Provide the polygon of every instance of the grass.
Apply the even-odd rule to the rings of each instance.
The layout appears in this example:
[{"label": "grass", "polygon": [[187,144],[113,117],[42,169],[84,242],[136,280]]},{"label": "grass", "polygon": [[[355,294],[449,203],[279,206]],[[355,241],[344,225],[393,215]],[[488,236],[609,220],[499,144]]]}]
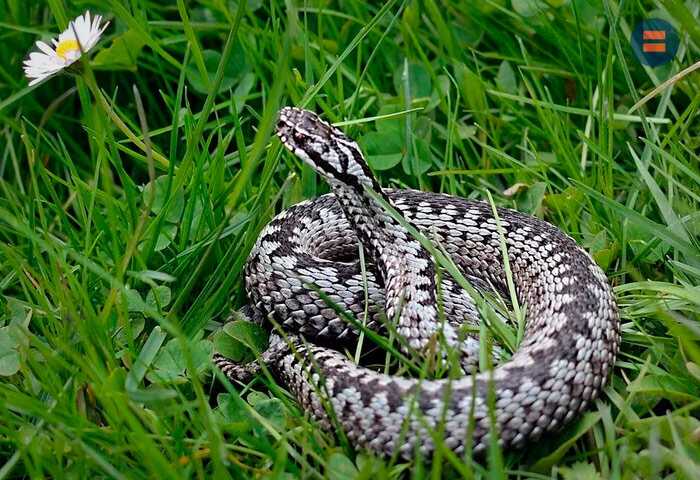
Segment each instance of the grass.
[{"label": "grass", "polygon": [[[698,59],[700,40],[697,5],[680,1],[434,1],[247,2],[245,11],[236,1],[121,2],[4,0],[0,5],[0,119],[0,477],[221,478],[229,477],[394,478],[700,478],[700,285],[699,76],[692,72],[653,90]],[[484,459],[458,458],[440,448],[436,458],[404,462],[353,451],[343,436],[324,433],[298,407],[282,386],[263,375],[246,387],[218,380],[210,368],[210,353],[229,311],[246,303],[241,269],[261,228],[283,207],[328,191],[324,182],[270,138],[277,110],[289,104],[308,107],[339,123],[361,143],[384,186],[418,188],[483,199],[544,218],[575,238],[606,271],[615,289],[622,317],[623,344],[612,378],[600,399],[574,424],[519,452],[498,452]],[[36,38],[58,32],[88,7],[113,22],[80,76],[62,75],[29,89],[20,64]],[[668,18],[682,33],[676,60],[653,70],[638,63],[628,39],[637,22],[648,16]],[[254,331],[231,329],[238,338],[255,343]]]}]

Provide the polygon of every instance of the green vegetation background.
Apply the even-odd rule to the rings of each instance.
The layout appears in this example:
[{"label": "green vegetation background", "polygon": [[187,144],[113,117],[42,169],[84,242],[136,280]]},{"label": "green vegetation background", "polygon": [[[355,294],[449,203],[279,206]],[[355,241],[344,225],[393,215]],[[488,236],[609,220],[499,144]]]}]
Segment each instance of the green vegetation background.
[{"label": "green vegetation background", "polygon": [[[249,0],[244,9],[234,0],[122,1],[0,0],[0,478],[58,478],[398,478],[700,478],[700,347],[700,174],[698,116],[700,78],[688,73],[629,112],[653,88],[699,59],[700,41],[699,5],[693,1],[539,0],[271,1]],[[211,374],[210,355],[215,341],[239,356],[247,355],[239,342],[256,342],[255,331],[238,325],[219,333],[229,311],[245,303],[241,268],[262,226],[283,207],[328,191],[324,183],[269,136],[281,105],[305,106],[338,123],[360,142],[383,185],[446,192],[465,197],[485,199],[544,218],[574,237],[608,273],[621,308],[623,341],[613,378],[599,401],[569,427],[521,451],[496,453],[478,463],[440,451],[433,462],[385,460],[352,450],[342,438],[319,430],[282,388],[263,376],[247,387],[221,383]],[[36,40],[57,34],[87,8],[112,22],[81,76],[61,75],[30,89],[20,64]],[[643,67],[632,54],[628,38],[637,21],[652,16],[668,19],[681,32],[681,46],[674,62],[654,69]]]}]

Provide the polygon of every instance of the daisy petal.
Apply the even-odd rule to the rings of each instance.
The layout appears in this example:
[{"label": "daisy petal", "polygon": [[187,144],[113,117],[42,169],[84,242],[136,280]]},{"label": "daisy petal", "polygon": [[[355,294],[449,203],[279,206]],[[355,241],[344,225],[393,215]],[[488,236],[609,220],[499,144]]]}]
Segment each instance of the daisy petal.
[{"label": "daisy petal", "polygon": [[36,41],[36,46],[43,52],[48,55],[55,55],[55,52],[49,45],[42,41]]},{"label": "daisy petal", "polygon": [[23,61],[23,69],[25,74],[30,81],[31,86],[61,71],[78,60],[98,43],[109,23],[102,24],[103,17],[99,15],[94,15],[87,11],[82,15],[78,16],[69,23],[68,28],[59,34],[57,38],[52,38],[50,42],[36,41],[36,48],[40,51],[34,51],[29,54],[28,58]]}]

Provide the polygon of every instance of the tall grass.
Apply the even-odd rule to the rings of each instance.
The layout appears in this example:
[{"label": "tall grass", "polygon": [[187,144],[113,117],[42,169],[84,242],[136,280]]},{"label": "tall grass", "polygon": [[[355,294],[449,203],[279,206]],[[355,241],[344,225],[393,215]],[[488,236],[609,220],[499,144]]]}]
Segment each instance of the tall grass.
[{"label": "tall grass", "polygon": [[[629,110],[658,85],[698,60],[700,40],[697,4],[671,0],[655,2],[500,0],[358,2],[116,1],[0,1],[0,386],[0,478],[45,477],[196,478],[395,478],[399,477],[544,478],[700,478],[700,327],[700,239],[699,79],[692,72],[659,90],[634,111]],[[572,425],[523,450],[472,460],[440,450],[436,458],[404,462],[353,451],[343,436],[323,432],[280,386],[263,374],[247,386],[228,384],[210,369],[213,341],[231,310],[245,304],[241,269],[262,227],[283,207],[328,191],[324,182],[270,138],[277,110],[287,104],[306,106],[339,123],[361,143],[382,183],[484,199],[546,219],[574,237],[609,274],[621,310],[623,342],[611,381],[598,402]],[[113,22],[81,76],[62,75],[29,89],[20,64],[36,39],[58,32],[88,7]],[[666,18],[681,31],[681,44],[674,62],[652,69],[638,63],[628,39],[638,20],[651,16]]]}]

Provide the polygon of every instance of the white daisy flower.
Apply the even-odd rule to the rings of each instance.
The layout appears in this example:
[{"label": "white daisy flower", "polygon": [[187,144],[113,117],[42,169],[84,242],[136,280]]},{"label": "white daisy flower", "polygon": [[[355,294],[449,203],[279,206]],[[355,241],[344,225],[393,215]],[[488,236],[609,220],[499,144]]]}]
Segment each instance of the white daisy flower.
[{"label": "white daisy flower", "polygon": [[84,15],[78,16],[75,20],[71,21],[67,29],[59,35],[58,39],[52,39],[53,48],[43,41],[37,41],[36,45],[40,51],[31,52],[24,62],[24,73],[30,80],[29,87],[53,75],[70,66],[91,49],[99,40],[102,34],[109,24],[108,22],[101,26],[102,19],[101,15],[95,15],[92,19],[88,10]]}]

